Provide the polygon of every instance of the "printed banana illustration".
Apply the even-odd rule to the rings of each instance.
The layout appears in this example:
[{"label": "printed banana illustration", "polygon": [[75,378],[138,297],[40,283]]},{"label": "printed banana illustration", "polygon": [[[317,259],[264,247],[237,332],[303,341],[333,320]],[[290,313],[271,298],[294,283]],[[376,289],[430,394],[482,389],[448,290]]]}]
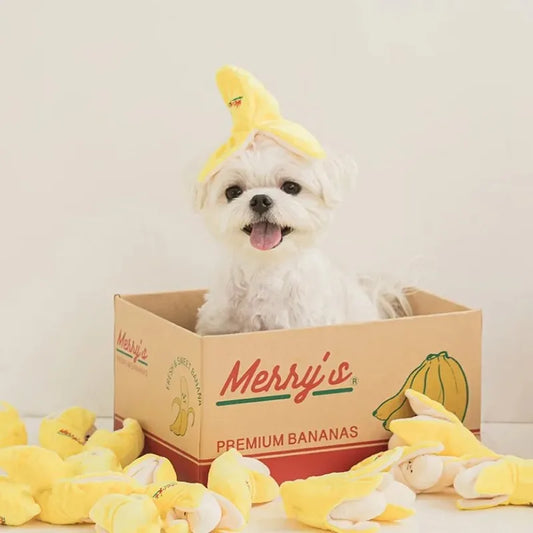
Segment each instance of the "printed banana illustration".
[{"label": "printed banana illustration", "polygon": [[373,412],[373,416],[383,421],[383,425],[387,430],[391,421],[397,419],[410,417],[414,414],[404,393],[408,389],[412,389],[422,393],[441,404],[463,421],[466,414],[469,399],[468,384],[464,371],[458,361],[444,351],[437,354],[431,354],[417,367],[411,372],[398,392],[393,396],[385,401]]},{"label": "printed banana illustration", "polygon": [[182,376],[180,380],[180,394],[173,399],[171,408],[178,404],[178,412],[174,421],[170,426],[170,430],[177,436],[182,436],[186,434],[188,428],[189,416],[192,415],[192,421],[191,426],[193,426],[195,421],[195,412],[193,408],[189,406],[189,395],[188,386],[186,378]]}]

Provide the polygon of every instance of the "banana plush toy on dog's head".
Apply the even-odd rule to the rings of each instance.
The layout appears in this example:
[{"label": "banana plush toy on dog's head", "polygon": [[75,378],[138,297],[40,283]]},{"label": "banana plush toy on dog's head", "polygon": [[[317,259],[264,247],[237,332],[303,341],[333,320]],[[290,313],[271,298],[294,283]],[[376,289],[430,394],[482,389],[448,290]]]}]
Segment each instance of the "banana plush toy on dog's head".
[{"label": "banana plush toy on dog's head", "polygon": [[222,67],[217,73],[216,79],[219,90],[230,111],[233,122],[233,126],[230,139],[212,155],[202,170],[199,176],[200,181],[207,179],[214,174],[226,160],[240,149],[244,149],[258,132],[274,138],[287,149],[301,155],[314,158],[325,158],[325,152],[315,138],[303,127],[282,117],[280,113],[278,102],[255,77],[243,69],[230,65]]}]

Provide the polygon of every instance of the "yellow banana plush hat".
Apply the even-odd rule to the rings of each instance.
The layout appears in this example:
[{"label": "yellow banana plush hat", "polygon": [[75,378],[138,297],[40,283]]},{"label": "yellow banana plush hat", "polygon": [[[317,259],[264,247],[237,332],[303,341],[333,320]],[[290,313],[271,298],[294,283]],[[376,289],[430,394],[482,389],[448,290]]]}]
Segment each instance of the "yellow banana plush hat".
[{"label": "yellow banana plush hat", "polygon": [[280,113],[278,102],[254,76],[242,69],[232,66],[224,66],[217,72],[216,77],[217,84],[222,97],[230,111],[233,123],[230,139],[211,156],[199,175],[199,181],[203,181],[217,172],[221,166],[229,157],[247,146],[258,132],[273,138],[288,149],[300,155],[315,158],[325,158],[325,152],[315,138],[303,127],[282,117]]},{"label": "yellow banana plush hat", "polygon": [[171,463],[167,458],[152,454],[146,454],[133,461],[123,472],[133,478],[142,485],[149,485],[155,483],[177,481],[177,475]]},{"label": "yellow banana plush hat", "polygon": [[27,434],[25,426],[23,422],[20,418],[17,410],[9,404],[5,402],[0,402],[0,448],[10,446],[27,444]]},{"label": "yellow banana plush hat", "polygon": [[455,415],[446,409],[439,403],[416,391],[408,389],[405,393],[416,416],[409,418],[393,420],[390,425],[390,429],[394,435],[390,440],[396,444],[405,444],[412,446],[425,441],[435,441],[443,444],[443,448],[441,454],[458,458],[465,456],[473,457],[494,458],[499,456],[481,444],[478,440],[461,422]]},{"label": "yellow banana plush hat", "polygon": [[146,495],[132,495],[110,494],[100,498],[90,511],[89,518],[97,525],[97,531],[101,533],[161,533],[161,522],[158,510],[153,500]]},{"label": "yellow banana plush hat", "polygon": [[126,467],[132,462],[139,457],[144,447],[144,434],[138,420],[128,418],[124,420],[123,428],[113,431],[99,429],[93,433],[86,443],[86,450],[103,447],[111,449],[116,455],[122,467]]},{"label": "yellow banana plush hat", "polygon": [[40,508],[35,501],[28,487],[23,484],[13,482],[0,471],[0,525],[19,526],[24,524],[39,514]]},{"label": "yellow banana plush hat", "polygon": [[533,505],[533,460],[527,460],[511,456],[507,456],[498,460],[485,461],[465,470],[456,477],[454,485],[455,490],[462,498],[456,503],[460,509],[483,509],[503,505]]},{"label": "yellow banana plush hat", "polygon": [[52,524],[63,525],[87,522],[90,511],[99,499],[108,494],[124,494],[143,493],[143,488],[127,475],[117,472],[108,472],[78,476],[58,480],[49,488],[41,492],[36,496],[36,500],[42,509],[38,519]]}]

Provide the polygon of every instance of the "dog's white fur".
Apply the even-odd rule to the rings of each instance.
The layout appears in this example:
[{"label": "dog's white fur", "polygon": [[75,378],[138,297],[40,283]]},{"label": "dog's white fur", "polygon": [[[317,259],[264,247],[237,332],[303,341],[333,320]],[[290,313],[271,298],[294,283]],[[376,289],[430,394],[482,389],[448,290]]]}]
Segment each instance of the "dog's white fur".
[{"label": "dog's white fur", "polygon": [[[319,238],[327,227],[332,213],[355,176],[355,164],[337,159],[311,160],[296,155],[269,138],[258,134],[246,149],[228,160],[215,176],[197,185],[195,196],[196,207],[203,213],[208,227],[215,237],[226,245],[230,253],[229,262],[221,266],[219,280],[210,289],[198,314],[197,332],[202,335],[235,333],[265,330],[319,326],[375,320],[409,313],[408,305],[401,290],[384,288],[373,281],[364,282],[356,277],[348,277],[335,268],[317,246]],[[269,222],[294,229],[277,247],[267,251],[256,250],[250,243],[250,238],[242,229],[259,218],[248,205],[255,194],[268,194],[275,203],[265,215]],[[298,195],[290,195],[279,189],[285,181],[295,181],[303,188]],[[239,185],[245,192],[229,203],[225,195],[226,188]]]}]

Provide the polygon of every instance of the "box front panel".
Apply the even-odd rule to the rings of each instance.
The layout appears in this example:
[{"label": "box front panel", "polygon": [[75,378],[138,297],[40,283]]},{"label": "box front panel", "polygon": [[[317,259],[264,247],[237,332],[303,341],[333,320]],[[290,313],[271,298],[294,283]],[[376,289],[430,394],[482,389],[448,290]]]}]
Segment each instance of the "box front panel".
[{"label": "box front panel", "polygon": [[456,411],[470,429],[478,433],[480,425],[480,397],[481,317],[478,311],[456,313],[358,325],[206,338],[204,349],[204,426],[201,442],[201,458],[204,465],[232,446],[243,453],[266,461],[278,481],[349,468],[360,459],[385,447],[390,436],[386,428],[391,419],[413,415],[402,393],[405,388],[411,387],[426,393]]},{"label": "box front panel", "polygon": [[171,459],[184,480],[198,477],[202,398],[201,369],[201,340],[194,335],[145,310],[117,297],[115,301],[115,419],[117,426],[126,416],[138,419],[145,431],[147,451],[167,456]]}]

